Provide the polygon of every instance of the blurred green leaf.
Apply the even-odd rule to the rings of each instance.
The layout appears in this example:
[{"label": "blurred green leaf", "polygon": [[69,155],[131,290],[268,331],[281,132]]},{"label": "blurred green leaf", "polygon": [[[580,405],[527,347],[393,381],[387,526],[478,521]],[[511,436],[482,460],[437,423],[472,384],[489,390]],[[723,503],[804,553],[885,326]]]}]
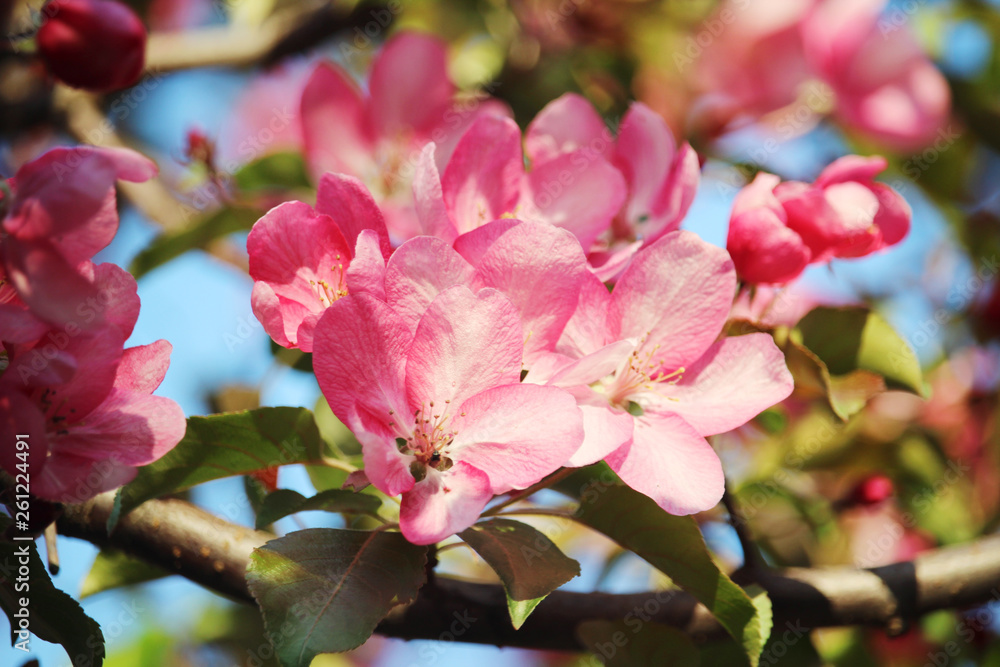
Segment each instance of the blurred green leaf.
[{"label": "blurred green leaf", "polygon": [[[911,348],[880,315],[865,308],[855,307],[836,308],[819,307],[807,314],[798,324],[797,331],[802,344],[825,364],[831,376],[846,376],[858,370],[870,371],[883,377],[889,387],[909,390],[918,395],[923,394],[923,382],[919,361]],[[866,382],[853,382],[849,393],[857,393],[858,386]]]},{"label": "blurred green leaf", "polygon": [[102,549],[98,554],[91,568],[82,584],[80,594],[81,599],[112,589],[138,584],[169,576],[169,573],[160,568],[116,550],[110,549]]},{"label": "blurred green leaf", "polygon": [[504,519],[491,519],[476,524],[458,535],[470,546],[496,571],[504,585],[507,594],[509,611],[514,628],[518,630],[538,603],[554,590],[579,575],[580,567],[578,562],[564,555],[550,539],[532,526],[516,521]]},{"label": "blurred green leaf", "polygon": [[209,243],[234,232],[249,230],[264,212],[256,208],[227,206],[200,219],[184,230],[164,234],[154,239],[151,244],[136,256],[131,265],[129,270],[137,279],[143,275],[190,250],[197,249],[204,249]]},{"label": "blurred green leaf", "polygon": [[400,533],[322,529],[307,529],[269,542],[252,553],[247,573],[247,583],[262,612],[269,636],[284,667],[307,667],[317,654],[346,651],[361,646],[393,607],[413,600],[425,580],[427,547],[410,544]]},{"label": "blurred green leaf", "polygon": [[302,153],[280,152],[268,155],[241,168],[234,174],[233,178],[236,185],[241,191],[250,191],[279,188],[286,189],[309,188],[311,184]]},{"label": "blurred green leaf", "polygon": [[698,667],[700,660],[699,652],[692,639],[680,630],[658,623],[633,618],[625,621],[609,621],[601,620],[585,621],[577,626],[576,633],[581,642],[608,667]]},{"label": "blurred green leaf", "polygon": [[239,475],[276,466],[322,461],[322,442],[311,412],[304,408],[282,407],[268,407],[254,410],[189,418],[185,436],[178,445],[159,460],[140,469],[135,479],[120,490],[115,498],[115,507],[108,520],[109,531],[114,527],[121,515],[127,513],[147,500],[189,488],[198,484],[216,479]]},{"label": "blurred green leaf", "polygon": [[0,603],[10,622],[12,647],[21,641],[34,642],[34,638],[18,636],[16,631],[20,624],[22,608],[29,611],[30,634],[42,640],[62,645],[73,663],[101,667],[105,656],[105,640],[99,625],[85,613],[77,601],[53,585],[32,541],[10,542],[0,540]]},{"label": "blurred green leaf", "polygon": [[597,497],[582,502],[577,516],[579,521],[606,535],[625,548],[631,550],[668,576],[680,587],[693,595],[707,607],[732,636],[740,642],[751,665],[756,666],[763,646],[770,632],[772,621],[769,606],[758,605],[716,565],[693,518],[670,515],[649,498],[625,486],[603,487]]},{"label": "blurred green leaf", "polygon": [[381,502],[377,497],[345,490],[335,489],[327,490],[308,498],[295,491],[286,489],[279,489],[267,495],[257,512],[256,527],[261,529],[291,514],[306,511],[323,511],[337,513],[359,513],[377,517]]}]

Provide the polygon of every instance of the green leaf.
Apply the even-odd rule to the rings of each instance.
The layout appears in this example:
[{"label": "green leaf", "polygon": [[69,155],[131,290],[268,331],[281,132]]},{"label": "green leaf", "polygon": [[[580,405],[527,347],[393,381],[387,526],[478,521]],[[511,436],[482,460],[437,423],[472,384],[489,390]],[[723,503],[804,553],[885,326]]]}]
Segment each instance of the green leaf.
[{"label": "green leaf", "polygon": [[576,635],[590,651],[601,658],[601,663],[610,667],[698,667],[700,660],[699,651],[689,636],[679,630],[665,625],[649,621],[643,622],[636,619],[629,621],[611,621],[599,620],[585,621],[576,627]]},{"label": "green leaf", "polygon": [[890,387],[909,390],[919,395],[923,394],[923,381],[919,361],[911,348],[880,315],[865,308],[855,307],[836,308],[818,307],[807,314],[798,324],[797,332],[802,344],[814,353],[826,366],[830,374],[836,376],[847,375],[857,370],[865,370],[882,376]]},{"label": "green leaf", "polygon": [[312,185],[301,153],[287,152],[281,152],[268,155],[241,168],[234,175],[234,181],[239,190],[250,191],[279,188],[285,189],[308,188]]},{"label": "green leaf", "polygon": [[602,489],[580,505],[578,520],[611,538],[623,547],[634,552],[671,578],[679,586],[702,602],[741,645],[751,664],[755,666],[770,631],[772,620],[769,608],[755,605],[749,595],[720,570],[713,560],[694,519],[670,515],[649,498],[624,486],[609,486]]},{"label": "green leaf", "polygon": [[280,519],[297,512],[318,510],[337,513],[341,512],[366,514],[378,518],[378,511],[382,503],[376,496],[335,489],[322,492],[308,499],[293,490],[279,489],[267,495],[257,513],[256,527],[260,529],[273,523]]},{"label": "green leaf", "polygon": [[256,208],[229,206],[207,215],[183,230],[164,234],[153,240],[150,245],[137,255],[130,267],[130,271],[137,279],[143,275],[190,250],[198,248],[204,249],[210,242],[235,232],[249,230],[262,215],[262,211]]},{"label": "green leaf", "polygon": [[427,547],[410,544],[400,533],[322,529],[306,529],[269,542],[252,553],[247,573],[247,583],[262,612],[267,632],[283,667],[307,667],[317,654],[350,650],[365,642],[378,624],[394,606],[412,601],[425,581]]},{"label": "green leaf", "polygon": [[156,566],[113,549],[103,549],[97,556],[81,587],[80,600],[111,589],[147,582],[167,576],[169,573]]},{"label": "green leaf", "polygon": [[538,604],[551,592],[580,574],[580,567],[578,562],[564,555],[550,539],[532,526],[516,521],[504,519],[492,519],[476,524],[458,535],[467,543],[497,572],[507,593],[509,611],[515,629],[519,628]]},{"label": "green leaf", "polygon": [[147,500],[187,489],[201,483],[221,478],[239,475],[275,466],[321,461],[322,443],[312,414],[306,408],[268,407],[253,410],[189,418],[185,436],[178,445],[161,459],[140,469],[135,479],[120,490],[115,498],[115,507],[108,519],[108,530],[112,530],[121,515],[127,513]]},{"label": "green leaf", "polygon": [[100,626],[85,613],[77,601],[53,585],[32,541],[12,542],[0,541],[0,605],[6,613],[11,625],[12,647],[26,640],[29,650],[34,640],[28,635],[19,635],[22,619],[18,616],[25,605],[28,610],[28,629],[32,635],[45,641],[62,645],[73,664],[101,666],[105,656],[104,639]]}]

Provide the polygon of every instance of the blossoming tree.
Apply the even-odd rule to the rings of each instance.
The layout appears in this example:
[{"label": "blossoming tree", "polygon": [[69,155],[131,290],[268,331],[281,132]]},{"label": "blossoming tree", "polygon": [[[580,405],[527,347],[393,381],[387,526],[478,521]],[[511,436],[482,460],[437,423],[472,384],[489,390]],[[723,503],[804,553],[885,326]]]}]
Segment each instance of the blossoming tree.
[{"label": "blossoming tree", "polygon": [[[859,654],[904,665],[945,656],[977,660],[998,650],[989,604],[1000,583],[995,415],[998,379],[996,268],[996,202],[940,172],[989,171],[999,147],[987,80],[946,80],[908,23],[876,0],[710,3],[695,15],[645,4],[514,2],[460,10],[438,31],[432,18],[451,4],[262,3],[154,2],[143,17],[115,0],[0,3],[12,49],[0,61],[0,93],[16,109],[46,108],[40,123],[11,112],[2,163],[11,169],[0,191],[0,601],[12,628],[11,664],[29,664],[39,640],[63,646],[73,665],[167,664],[116,649],[103,622],[60,588],[59,560],[77,537],[99,547],[83,587],[88,595],[178,575],[244,604],[209,640],[240,665],[368,664],[381,636],[532,648],[531,664],[860,664]],[[209,414],[188,414],[161,383],[184,346],[135,336],[145,275],[198,248],[240,273],[243,295],[275,366],[309,379],[314,409],[219,390]],[[151,77],[209,66],[255,67],[218,132],[189,127],[184,154],[156,154],[109,121]],[[921,343],[875,278],[848,295],[821,288],[872,271],[889,284],[900,271],[869,268],[909,260],[935,207],[958,220],[982,290],[934,313]],[[126,269],[105,259],[124,222],[122,207],[133,207],[161,228]],[[218,480],[237,478],[244,517],[219,518]],[[959,111],[970,130],[957,146],[942,143]],[[993,9],[954,2],[954,10],[1000,25]],[[939,337],[954,312],[975,325]],[[641,573],[643,592],[629,592],[627,566]],[[942,342],[937,360],[924,349],[933,335]],[[396,654],[429,660],[426,645]],[[728,231],[713,239],[712,217]]]}]

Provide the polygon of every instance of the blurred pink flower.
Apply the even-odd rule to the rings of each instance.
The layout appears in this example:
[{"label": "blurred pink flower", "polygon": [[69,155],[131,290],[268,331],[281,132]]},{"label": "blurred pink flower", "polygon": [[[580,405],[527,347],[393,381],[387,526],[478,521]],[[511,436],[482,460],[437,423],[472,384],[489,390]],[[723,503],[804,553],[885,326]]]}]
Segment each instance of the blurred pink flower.
[{"label": "blurred pink flower", "polygon": [[950,111],[950,91],[945,78],[926,56],[907,27],[879,23],[888,0],[826,0],[819,3],[802,24],[805,55],[817,74],[832,88],[837,97],[836,114],[842,123],[884,146],[900,152],[917,150],[932,142],[944,126]]},{"label": "blurred pink flower", "polygon": [[[913,151],[931,143],[943,129],[950,112],[950,95],[946,80],[920,48],[908,27],[879,22],[887,0],[804,0],[748,4],[733,0],[724,4],[706,24],[719,25],[721,32],[698,59],[693,80],[702,93],[692,113],[692,124],[711,133],[773,114],[774,125],[788,138],[811,127],[812,123],[802,120],[803,113],[813,121],[830,110],[843,125],[894,151]],[[793,119],[778,111],[795,106]]]},{"label": "blurred pink flower", "polygon": [[[165,341],[122,350],[140,312],[135,280],[121,268],[111,264],[94,265],[86,261],[79,269],[101,297],[78,311],[75,319],[44,332],[37,340],[22,344],[3,343],[9,363],[0,380],[0,430],[10,443],[25,433],[31,450],[21,459],[12,445],[0,449],[0,465],[11,474],[20,471],[18,464],[28,463],[33,495],[58,502],[79,502],[132,480],[138,467],[158,459],[178,443],[187,427],[181,408],[171,399],[151,395],[163,378],[169,364],[170,345]],[[100,327],[85,329],[84,324],[100,321]]]},{"label": "blurred pink flower", "polygon": [[[82,146],[74,148],[55,148],[21,167],[7,183],[11,195],[0,200],[0,210],[4,211],[0,249],[0,314],[8,315],[0,321],[0,339],[26,342],[33,336],[24,330],[15,334],[12,329],[24,326],[39,332],[37,321],[58,325],[79,319],[79,309],[100,296],[86,267],[92,257],[110,242],[119,227],[115,189],[117,179],[140,182],[153,177],[157,171],[155,164],[137,153],[123,149],[105,149]],[[96,327],[102,324],[100,317],[79,324],[83,327]]]},{"label": "blurred pink flower", "polygon": [[473,524],[493,494],[526,487],[559,468],[583,440],[580,413],[572,396],[556,388],[519,383],[523,347],[517,310],[508,299],[492,288],[475,293],[460,284],[436,295],[421,316],[415,330],[390,306],[368,295],[348,296],[330,307],[317,325],[314,364],[319,384],[335,415],[351,428],[362,443],[366,474],[374,485],[388,495],[402,494],[400,529],[412,543],[432,544]]},{"label": "blurred pink flower", "polygon": [[307,81],[301,98],[301,120],[305,153],[310,170],[316,179],[326,172],[342,173],[361,179],[382,207],[394,241],[398,243],[419,233],[419,226],[412,208],[410,184],[421,149],[429,142],[436,143],[438,167],[443,168],[460,136],[481,115],[508,114],[504,104],[489,98],[462,103],[456,100],[456,87],[448,77],[446,43],[422,34],[403,32],[390,39],[375,59],[365,92],[340,68],[324,63],[315,67]]},{"label": "blurred pink flower", "polygon": [[440,178],[432,156],[434,148],[426,148],[419,164],[413,190],[423,231],[451,243],[459,236],[500,218],[509,217],[551,224],[572,231],[584,248],[588,248],[607,230],[625,199],[625,182],[621,174],[599,153],[589,150],[567,152],[533,165],[530,171],[525,169],[520,130],[514,121],[501,116],[485,116],[476,120],[460,139]]}]

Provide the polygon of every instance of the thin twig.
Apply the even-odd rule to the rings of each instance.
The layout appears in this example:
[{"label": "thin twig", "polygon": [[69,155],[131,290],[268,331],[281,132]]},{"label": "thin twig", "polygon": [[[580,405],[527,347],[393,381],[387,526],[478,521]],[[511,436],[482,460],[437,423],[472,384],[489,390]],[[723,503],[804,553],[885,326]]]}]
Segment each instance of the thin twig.
[{"label": "thin twig", "polygon": [[755,572],[767,566],[749,529],[748,521],[740,511],[737,502],[731,493],[727,482],[723,494],[722,501],[729,515],[731,525],[735,530],[744,554],[744,568],[751,572]]}]

